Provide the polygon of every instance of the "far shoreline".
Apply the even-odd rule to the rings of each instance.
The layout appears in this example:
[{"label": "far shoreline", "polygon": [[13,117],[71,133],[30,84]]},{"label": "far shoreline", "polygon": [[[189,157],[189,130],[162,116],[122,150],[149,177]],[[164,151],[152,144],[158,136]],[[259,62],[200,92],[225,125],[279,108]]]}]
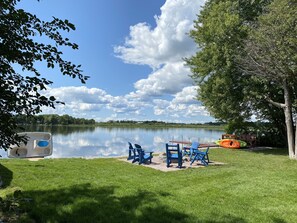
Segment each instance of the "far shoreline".
[{"label": "far shoreline", "polygon": [[194,128],[203,129],[222,130],[222,132],[225,128],[225,125],[205,124],[196,124],[176,123],[162,123],[158,124],[138,123],[98,123],[94,124],[54,124],[50,125],[46,124],[21,124],[18,126],[25,127],[29,126],[50,127],[73,127],[82,128],[86,127],[87,128],[89,127],[94,128],[98,127],[107,128],[136,128],[151,129],[172,128]]}]

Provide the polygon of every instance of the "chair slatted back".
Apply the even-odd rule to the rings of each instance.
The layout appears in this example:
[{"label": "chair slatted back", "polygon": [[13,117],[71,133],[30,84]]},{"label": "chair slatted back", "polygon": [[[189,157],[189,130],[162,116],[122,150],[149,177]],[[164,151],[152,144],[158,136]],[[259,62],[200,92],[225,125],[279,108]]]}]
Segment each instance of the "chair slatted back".
[{"label": "chair slatted back", "polygon": [[178,162],[178,167],[181,168],[182,166],[182,150],[181,152],[179,144],[170,144],[166,143],[166,157],[167,167],[169,167],[172,162],[172,160],[177,160]]}]

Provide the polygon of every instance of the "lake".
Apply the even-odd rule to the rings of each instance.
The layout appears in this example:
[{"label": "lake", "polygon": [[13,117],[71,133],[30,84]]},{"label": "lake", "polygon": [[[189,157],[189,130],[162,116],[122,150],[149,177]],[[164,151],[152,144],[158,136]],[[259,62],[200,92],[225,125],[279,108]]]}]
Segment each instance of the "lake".
[{"label": "lake", "polygon": [[[90,158],[127,156],[128,152],[128,142],[140,144],[142,148],[156,152],[165,152],[165,144],[171,140],[196,141],[203,143],[211,143],[220,138],[223,133],[221,130],[216,130],[193,128],[160,128],[156,129],[138,128],[114,128],[92,127],[71,127],[67,126],[59,127],[45,127],[39,126],[32,129],[31,127],[25,130],[28,131],[44,131],[51,132],[53,136],[53,155],[46,158],[78,158],[76,157]],[[7,157],[7,153],[1,149],[0,154],[3,158]]]}]

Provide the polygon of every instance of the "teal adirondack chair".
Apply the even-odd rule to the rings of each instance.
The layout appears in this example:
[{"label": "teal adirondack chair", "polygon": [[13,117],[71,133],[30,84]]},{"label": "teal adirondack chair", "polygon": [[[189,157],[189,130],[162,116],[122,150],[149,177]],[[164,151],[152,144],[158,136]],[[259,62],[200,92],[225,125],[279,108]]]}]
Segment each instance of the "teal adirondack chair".
[{"label": "teal adirondack chair", "polygon": [[202,165],[207,166],[208,166],[209,162],[209,157],[208,153],[209,151],[209,147],[205,150],[207,151],[202,151],[198,150],[195,155],[193,159],[191,161],[190,165],[192,165],[194,161],[200,161]]},{"label": "teal adirondack chair", "polygon": [[199,152],[198,148],[200,144],[197,142],[192,142],[191,146],[189,147],[185,147],[183,148],[184,152],[183,151],[183,156],[188,155],[190,156],[190,161],[194,155],[195,155],[198,150]]}]

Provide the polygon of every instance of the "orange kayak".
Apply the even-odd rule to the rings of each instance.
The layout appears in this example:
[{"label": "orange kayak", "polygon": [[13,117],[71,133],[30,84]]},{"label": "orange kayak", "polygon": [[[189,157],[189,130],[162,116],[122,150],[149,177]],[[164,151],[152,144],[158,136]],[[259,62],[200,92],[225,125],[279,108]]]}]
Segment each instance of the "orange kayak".
[{"label": "orange kayak", "polygon": [[232,139],[223,139],[222,141],[221,139],[219,143],[221,147],[228,148],[237,149],[241,147],[240,142],[238,140]]}]

